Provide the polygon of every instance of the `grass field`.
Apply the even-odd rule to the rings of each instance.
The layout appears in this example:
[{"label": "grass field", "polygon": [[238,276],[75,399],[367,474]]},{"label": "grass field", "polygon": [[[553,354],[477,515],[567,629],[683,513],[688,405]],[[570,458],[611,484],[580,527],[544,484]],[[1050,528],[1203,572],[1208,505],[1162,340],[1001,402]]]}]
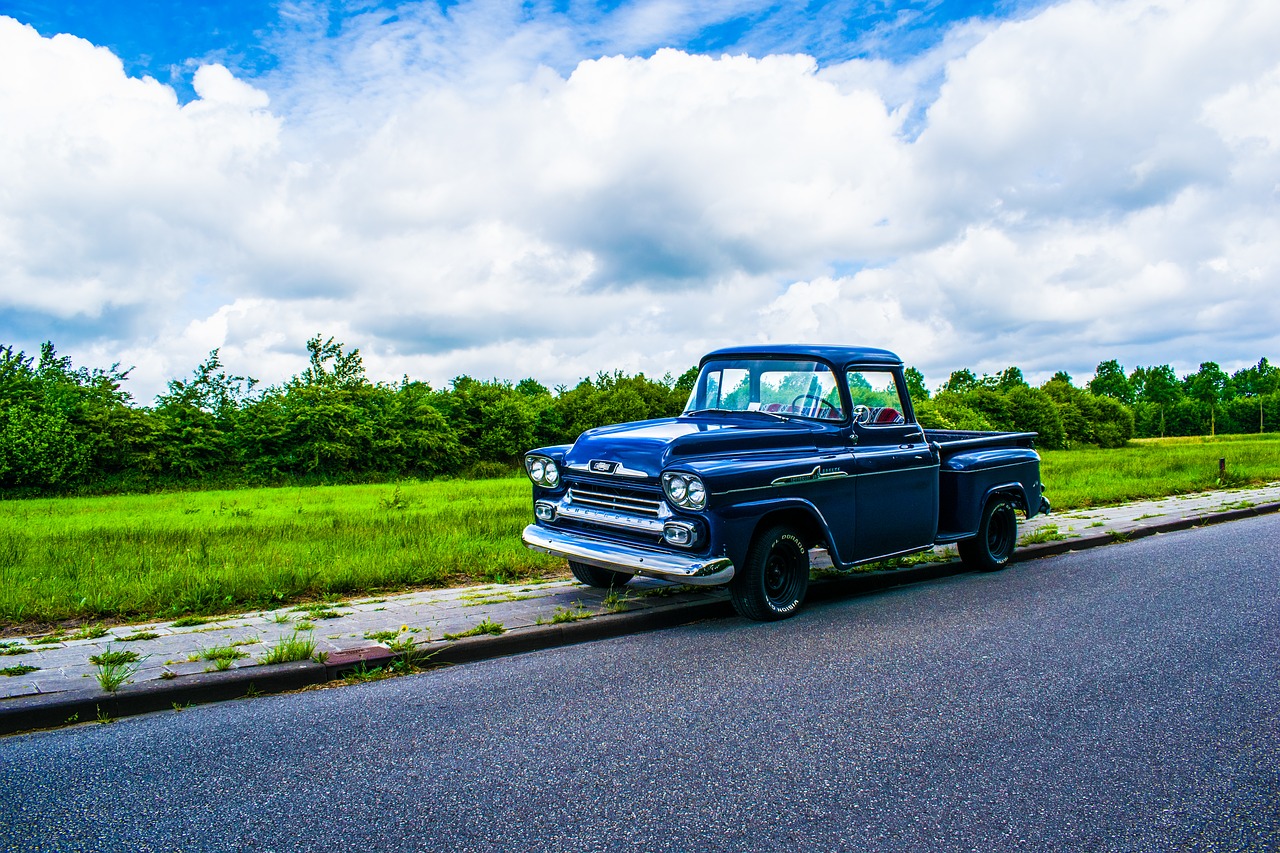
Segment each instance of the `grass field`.
[{"label": "grass field", "polygon": [[[173,617],[271,607],[329,597],[568,575],[562,562],[524,549],[518,535],[531,516],[529,482],[522,477],[509,479],[175,493],[113,497],[24,500],[0,502],[0,635],[27,631],[46,624]],[[1214,488],[1280,480],[1280,436],[1274,435],[1136,441],[1122,450],[1045,451],[1044,480],[1056,511]],[[1227,482],[1218,483],[1218,458],[1227,458]]]},{"label": "grass field", "polygon": [[[1280,481],[1280,432],[1259,435],[1149,439],[1133,440],[1128,447],[1117,450],[1086,449],[1063,451],[1042,451],[1042,477],[1054,509],[1064,509],[1111,505],[1132,501],[1206,490]],[[1226,478],[1219,480],[1219,459],[1226,459]]]},{"label": "grass field", "polygon": [[5,501],[0,512],[0,630],[52,621],[164,617],[266,607],[329,596],[526,579],[565,571],[563,563],[523,548],[518,533],[531,516],[531,488],[526,478],[515,479],[175,493],[110,497]]}]

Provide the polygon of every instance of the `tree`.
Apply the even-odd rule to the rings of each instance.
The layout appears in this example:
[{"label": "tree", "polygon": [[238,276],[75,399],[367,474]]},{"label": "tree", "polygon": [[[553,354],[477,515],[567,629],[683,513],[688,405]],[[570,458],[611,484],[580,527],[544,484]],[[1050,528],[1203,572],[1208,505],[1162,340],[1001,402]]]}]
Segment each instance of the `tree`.
[{"label": "tree", "polygon": [[1043,390],[1031,388],[1025,384],[1012,388],[1006,396],[1010,421],[1015,430],[1038,433],[1038,445],[1047,449],[1062,449],[1067,446],[1065,430],[1060,413],[1052,397]]},{"label": "tree", "polygon": [[1065,447],[1073,447],[1092,442],[1093,434],[1091,426],[1080,403],[1080,398],[1088,393],[1071,385],[1070,378],[1063,375],[1057,375],[1040,387],[1054,402],[1058,410],[1060,419],[1063,426]]},{"label": "tree", "polygon": [[206,360],[197,367],[189,381],[172,380],[167,383],[167,392],[158,396],[155,402],[156,408],[161,410],[171,407],[190,407],[200,409],[222,419],[229,418],[246,398],[257,383],[257,379],[228,375],[223,368],[219,355],[220,349],[211,350]]},{"label": "tree", "polygon": [[1256,366],[1239,370],[1231,378],[1231,386],[1237,394],[1246,395],[1265,395],[1277,393],[1280,389],[1280,368],[1270,364],[1267,358],[1262,357]]},{"label": "tree", "polygon": [[941,428],[963,430],[990,430],[996,427],[981,413],[967,405],[966,398],[959,394],[944,390],[938,393],[930,402],[933,412],[928,412],[921,422],[926,428]]},{"label": "tree", "polygon": [[908,393],[913,403],[917,405],[921,402],[930,399],[930,394],[925,384],[924,376],[921,371],[914,367],[907,367],[904,372],[904,376]]},{"label": "tree", "polygon": [[1209,409],[1210,417],[1210,435],[1216,435],[1216,413],[1219,406],[1228,396],[1231,380],[1216,362],[1203,362],[1196,373],[1187,376],[1184,382],[1188,395]]},{"label": "tree", "polygon": [[947,381],[941,390],[957,394],[964,394],[979,387],[979,382],[972,370],[966,368],[951,373]]},{"label": "tree", "polygon": [[1184,390],[1171,366],[1166,364],[1152,367],[1138,367],[1130,374],[1129,381],[1135,400],[1136,433],[1145,436],[1163,436],[1170,432],[1174,434],[1192,434],[1169,429],[1168,417],[1170,412],[1184,397]]},{"label": "tree", "polygon": [[1029,387],[1020,368],[1014,366],[1010,366],[999,373],[995,379],[995,390],[1000,393],[1007,393],[1016,388],[1023,387]]},{"label": "tree", "polygon": [[234,463],[236,449],[232,438],[241,406],[256,383],[254,379],[226,374],[219,357],[219,350],[214,348],[188,381],[172,380],[167,384],[167,392],[156,397],[152,425],[155,436],[155,455],[163,471],[186,479],[201,478],[229,469]]},{"label": "tree", "polygon": [[318,334],[306,342],[306,347],[310,355],[310,363],[307,369],[293,380],[298,384],[316,387],[356,387],[367,383],[365,371],[358,347],[349,353],[343,353],[344,345],[331,337],[322,343]]},{"label": "tree", "polygon": [[1104,396],[1113,398],[1127,404],[1132,404],[1134,400],[1133,390],[1123,368],[1119,364],[1117,360],[1111,359],[1101,363],[1096,367],[1095,375],[1087,385],[1088,390],[1096,396]]},{"label": "tree", "polygon": [[699,373],[699,368],[695,366],[682,373],[675,383],[672,390],[680,395],[682,399],[687,398],[694,388],[696,384]]},{"label": "tree", "polygon": [[1183,388],[1171,366],[1165,364],[1147,368],[1138,367],[1130,377],[1131,386],[1135,389],[1137,400],[1170,407],[1183,396]]},{"label": "tree", "polygon": [[[0,484],[6,487],[56,488],[81,478],[89,464],[89,448],[81,442],[65,408],[47,405],[41,376],[33,367],[33,359],[7,345],[0,350]],[[69,360],[62,366],[69,368]]]}]

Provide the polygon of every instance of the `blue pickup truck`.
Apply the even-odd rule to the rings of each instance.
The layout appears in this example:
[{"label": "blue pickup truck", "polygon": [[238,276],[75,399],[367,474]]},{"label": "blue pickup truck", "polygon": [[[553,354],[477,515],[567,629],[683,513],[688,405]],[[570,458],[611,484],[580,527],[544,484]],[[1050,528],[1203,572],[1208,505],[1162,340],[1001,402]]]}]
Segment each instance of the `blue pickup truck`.
[{"label": "blue pickup truck", "polygon": [[1047,511],[1033,433],[926,430],[917,423],[905,384],[902,360],[887,350],[839,346],[763,345],[717,350],[704,357],[685,411],[678,417],[607,426],[586,431],[572,444],[530,450],[524,462],[533,487],[535,521],[522,532],[527,547],[567,559],[575,578],[594,587],[619,587],[637,574],[697,585],[727,584],[737,612],[755,620],[775,620],[793,615],[803,603],[810,578],[809,549],[823,546],[838,570],[955,542],[964,562],[984,572],[1004,568],[1017,545],[1017,510],[1030,517]]}]

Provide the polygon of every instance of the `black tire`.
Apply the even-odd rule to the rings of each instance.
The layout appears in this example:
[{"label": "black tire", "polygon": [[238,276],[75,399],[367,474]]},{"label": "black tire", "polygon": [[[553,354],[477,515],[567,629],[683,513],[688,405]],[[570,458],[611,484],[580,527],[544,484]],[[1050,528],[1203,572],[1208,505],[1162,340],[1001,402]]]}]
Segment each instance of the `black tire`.
[{"label": "black tire", "polygon": [[573,561],[569,561],[569,566],[574,577],[579,581],[589,586],[605,589],[613,589],[620,588],[628,583],[632,579],[633,575]]},{"label": "black tire", "polygon": [[1008,565],[1017,543],[1017,519],[1013,505],[1003,498],[995,497],[990,500],[984,510],[977,534],[974,538],[958,542],[959,555],[964,563],[975,570],[987,572],[1000,570]]},{"label": "black tire", "polygon": [[790,617],[799,610],[807,591],[810,570],[808,552],[804,542],[792,528],[778,525],[758,535],[749,549],[745,563],[729,583],[732,604],[741,616],[758,621],[774,621]]}]

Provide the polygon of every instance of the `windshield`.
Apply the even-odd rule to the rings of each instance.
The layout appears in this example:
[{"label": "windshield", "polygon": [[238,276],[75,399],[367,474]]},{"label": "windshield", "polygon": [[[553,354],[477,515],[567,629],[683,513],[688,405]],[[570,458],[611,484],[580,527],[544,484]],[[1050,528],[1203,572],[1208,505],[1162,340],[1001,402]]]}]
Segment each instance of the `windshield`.
[{"label": "windshield", "polygon": [[709,411],[758,412],[783,417],[802,417],[834,421],[844,420],[844,415],[835,375],[824,363],[808,360],[749,359],[726,359],[707,362],[703,367],[685,409],[684,414]]}]

